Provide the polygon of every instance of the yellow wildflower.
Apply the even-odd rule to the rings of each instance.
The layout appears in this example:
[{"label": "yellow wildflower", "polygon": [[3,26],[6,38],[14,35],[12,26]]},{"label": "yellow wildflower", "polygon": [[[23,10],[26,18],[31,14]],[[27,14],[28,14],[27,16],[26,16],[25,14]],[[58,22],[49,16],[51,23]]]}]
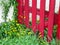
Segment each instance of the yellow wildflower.
[{"label": "yellow wildflower", "polygon": [[25,34],[25,31],[24,32]]},{"label": "yellow wildflower", "polygon": [[18,22],[17,19],[16,22]]},{"label": "yellow wildflower", "polygon": [[13,30],[14,33],[16,30]]},{"label": "yellow wildflower", "polygon": [[18,26],[19,26],[19,24],[15,24]]},{"label": "yellow wildflower", "polygon": [[11,25],[10,28],[13,28]]},{"label": "yellow wildflower", "polygon": [[7,31],[5,30],[6,35],[7,33]]},{"label": "yellow wildflower", "polygon": [[21,33],[21,35],[24,35],[24,33]]},{"label": "yellow wildflower", "polygon": [[28,35],[32,34],[30,33],[32,32],[28,32]]},{"label": "yellow wildflower", "polygon": [[11,32],[8,32],[9,35],[11,35]]},{"label": "yellow wildflower", "polygon": [[18,36],[21,36],[19,35],[21,34],[17,33]]},{"label": "yellow wildflower", "polygon": [[44,41],[43,43],[45,43]]}]

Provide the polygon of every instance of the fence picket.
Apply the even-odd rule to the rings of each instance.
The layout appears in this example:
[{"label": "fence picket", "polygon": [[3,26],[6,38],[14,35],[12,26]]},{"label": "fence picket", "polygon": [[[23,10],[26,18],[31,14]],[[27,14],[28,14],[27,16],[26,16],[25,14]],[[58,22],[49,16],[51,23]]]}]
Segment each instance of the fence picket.
[{"label": "fence picket", "polygon": [[41,0],[40,4],[41,2],[40,7],[40,22],[38,28],[39,28],[39,32],[40,32],[43,38],[44,34],[44,23],[45,11],[45,0]]},{"label": "fence picket", "polygon": [[29,0],[25,0],[25,7],[24,11],[25,9],[24,13],[25,11],[24,16],[24,22],[27,27],[29,27]]},{"label": "fence picket", "polygon": [[[44,37],[44,28],[48,27],[47,37],[47,41],[50,42],[52,39],[53,28],[54,24],[57,24],[57,19],[58,21],[58,27],[57,34],[57,38],[60,39],[60,34],[59,36],[60,32],[59,34],[60,30],[60,20],[59,22],[60,16],[60,9],[59,11],[59,15],[55,13],[55,1],[57,0],[50,0],[49,11],[47,11],[45,10],[46,0],[40,0],[40,9],[37,8],[37,0],[31,0],[32,2],[32,6],[33,7],[29,6],[29,0],[17,0],[18,4],[18,20],[21,24],[23,21],[23,19],[25,24],[28,28],[29,26],[33,28],[32,29],[35,33],[37,30],[38,29],[40,33],[42,38]],[[32,13],[32,26],[29,25],[29,13]],[[36,20],[38,14],[40,17],[40,21],[39,19],[40,23],[38,24],[36,24]],[[48,16],[48,20],[46,21],[45,22],[45,18],[47,18]],[[24,1],[26,2],[23,2]]]},{"label": "fence picket", "polygon": [[54,17],[55,5],[55,0],[50,0],[50,4],[49,7],[50,5],[49,10],[48,22],[48,29],[47,40],[50,41],[52,40],[52,37],[53,29]]},{"label": "fence picket", "polygon": [[36,31],[36,19],[37,9],[36,11],[37,4],[37,0],[32,0],[32,29],[35,33]]},{"label": "fence picket", "polygon": [[22,25],[23,21],[23,0],[17,0],[18,4],[17,9],[18,7],[18,19],[19,23],[21,23]]}]

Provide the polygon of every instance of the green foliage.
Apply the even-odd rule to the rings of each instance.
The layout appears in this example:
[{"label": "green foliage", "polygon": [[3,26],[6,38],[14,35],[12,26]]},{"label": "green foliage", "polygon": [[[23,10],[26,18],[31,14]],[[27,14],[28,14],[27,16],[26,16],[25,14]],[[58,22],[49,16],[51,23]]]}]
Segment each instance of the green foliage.
[{"label": "green foliage", "polygon": [[50,45],[57,45],[57,43],[55,39],[53,39],[50,43]]},{"label": "green foliage", "polygon": [[9,9],[12,5],[14,8],[13,16],[13,20],[17,20],[17,8],[16,8],[18,4],[16,1],[17,0],[8,0],[6,1],[2,0],[0,4],[3,6],[3,14],[5,14],[1,17],[6,21],[4,22],[7,22],[7,18],[9,10]]},{"label": "green foliage", "polygon": [[17,23],[13,21],[9,21],[11,22],[5,22],[0,24],[0,45],[9,45],[7,44],[12,45],[39,45],[38,38],[36,38],[36,34],[35,36],[31,29],[26,28],[25,26]]},{"label": "green foliage", "polygon": [[40,38],[39,39],[39,44],[42,45],[49,45],[48,41],[47,43],[45,36],[44,39]]},{"label": "green foliage", "polygon": [[10,6],[9,2],[8,4],[3,1],[2,2],[4,12],[3,10],[4,15],[3,18],[5,21],[6,22],[7,17],[9,10]]},{"label": "green foliage", "polygon": [[14,21],[9,21],[11,22],[4,22],[0,24],[0,44],[3,45],[9,45],[7,44],[12,45],[56,45],[56,40],[54,38],[50,43],[46,41],[46,37],[45,36],[43,40],[41,37],[36,37],[36,36],[32,31],[31,29],[26,28],[26,26],[24,25],[22,25]]},{"label": "green foliage", "polygon": [[[40,44],[36,41],[38,41],[36,37],[34,36],[27,36],[29,35],[17,38],[12,38],[8,37],[3,39],[4,40],[0,40],[0,45],[9,45],[7,44],[12,45],[38,45]],[[34,38],[34,39],[33,40],[33,38]]]},{"label": "green foliage", "polygon": [[[21,35],[26,35],[28,33],[28,34],[31,34],[30,29],[28,29],[24,25],[22,25],[14,21],[10,21],[10,22],[4,22],[0,24],[0,39],[9,36],[13,37],[16,36],[16,37],[19,36],[20,33]],[[29,32],[29,33],[28,32]]]}]

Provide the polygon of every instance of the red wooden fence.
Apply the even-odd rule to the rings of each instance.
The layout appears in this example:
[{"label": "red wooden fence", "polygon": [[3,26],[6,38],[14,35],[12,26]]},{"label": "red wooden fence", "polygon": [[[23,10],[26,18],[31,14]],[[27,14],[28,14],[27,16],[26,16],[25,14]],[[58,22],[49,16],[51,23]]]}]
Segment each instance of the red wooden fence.
[{"label": "red wooden fence", "polygon": [[[19,23],[23,24],[24,23],[29,29],[31,27],[34,32],[36,32],[38,28],[38,30],[41,34],[43,39],[44,35],[44,30],[47,26],[48,29],[47,38],[48,41],[51,41],[53,36],[52,37],[53,29],[54,24],[57,24],[58,21],[58,27],[57,36],[60,40],[60,36],[58,32],[60,31],[60,20],[59,22],[60,16],[60,12],[59,10],[59,15],[55,13],[55,1],[57,0],[50,0],[49,11],[50,12],[45,11],[46,0],[40,0],[40,9],[37,9],[37,0],[32,0],[32,7],[29,6],[29,0],[17,0],[18,4],[18,17]],[[32,14],[32,26],[29,25],[29,15],[30,11]],[[40,16],[40,20],[38,21],[40,21],[38,25],[36,22],[37,14]],[[46,22],[45,18],[49,18],[48,19]],[[57,22],[57,16],[59,18]]]}]

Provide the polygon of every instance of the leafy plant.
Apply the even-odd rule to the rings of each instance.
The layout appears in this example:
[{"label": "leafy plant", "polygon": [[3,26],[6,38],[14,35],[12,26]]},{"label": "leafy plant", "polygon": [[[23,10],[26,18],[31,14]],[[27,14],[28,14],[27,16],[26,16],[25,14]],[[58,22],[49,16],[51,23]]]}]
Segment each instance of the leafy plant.
[{"label": "leafy plant", "polygon": [[18,4],[16,1],[17,0],[5,0],[7,1],[2,0],[1,2],[3,3],[0,3],[3,7],[3,14],[5,14],[1,17],[6,21],[4,22],[7,22],[7,18],[9,10],[9,9],[12,5],[14,8],[13,16],[13,20],[15,20],[16,22],[17,18],[17,8],[16,8]]},{"label": "leafy plant", "polygon": [[39,45],[38,38],[36,38],[36,34],[35,36],[31,29],[26,28],[25,25],[22,25],[14,21],[9,21],[11,22],[5,22],[0,24],[0,45],[9,45],[7,44],[12,45]]}]

